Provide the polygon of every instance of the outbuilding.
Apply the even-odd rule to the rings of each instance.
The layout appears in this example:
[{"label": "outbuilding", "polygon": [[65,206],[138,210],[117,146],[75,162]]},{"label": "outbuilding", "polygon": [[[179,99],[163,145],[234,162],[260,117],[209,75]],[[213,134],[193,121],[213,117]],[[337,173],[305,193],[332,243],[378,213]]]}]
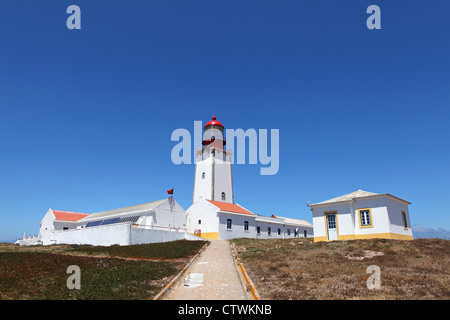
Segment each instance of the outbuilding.
[{"label": "outbuilding", "polygon": [[380,238],[389,239],[412,240],[413,238],[409,213],[409,202],[387,193],[380,194],[359,190],[354,192],[325,201],[309,205],[312,212],[314,232],[314,241],[350,240],[357,239],[365,239]]}]

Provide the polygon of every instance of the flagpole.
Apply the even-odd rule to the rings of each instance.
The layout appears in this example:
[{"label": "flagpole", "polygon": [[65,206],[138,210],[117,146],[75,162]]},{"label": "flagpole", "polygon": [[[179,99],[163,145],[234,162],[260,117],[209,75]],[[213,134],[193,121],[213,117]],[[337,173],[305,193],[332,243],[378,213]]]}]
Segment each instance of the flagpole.
[{"label": "flagpole", "polygon": [[167,192],[169,195],[168,202],[169,200],[170,211],[172,215],[173,221],[173,227],[175,230],[175,219],[173,211],[174,204],[174,200],[173,196],[174,192],[173,193],[174,188],[167,190]]}]

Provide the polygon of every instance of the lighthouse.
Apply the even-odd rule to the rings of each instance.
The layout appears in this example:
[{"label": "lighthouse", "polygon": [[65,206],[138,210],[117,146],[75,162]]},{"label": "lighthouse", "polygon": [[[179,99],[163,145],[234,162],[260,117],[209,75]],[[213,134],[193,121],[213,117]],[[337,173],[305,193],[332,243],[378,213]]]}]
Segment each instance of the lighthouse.
[{"label": "lighthouse", "polygon": [[224,131],[224,126],[213,116],[211,120],[204,127],[204,131],[202,141],[202,147],[195,151],[195,172],[193,198],[193,203],[200,199],[218,201],[230,203],[234,203],[231,161],[231,151],[225,149],[226,141]]}]

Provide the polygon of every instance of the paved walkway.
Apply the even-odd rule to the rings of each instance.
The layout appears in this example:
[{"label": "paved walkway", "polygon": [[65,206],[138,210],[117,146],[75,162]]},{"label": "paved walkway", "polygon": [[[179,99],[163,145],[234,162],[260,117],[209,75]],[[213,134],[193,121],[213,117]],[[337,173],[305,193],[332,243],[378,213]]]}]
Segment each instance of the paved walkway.
[{"label": "paved walkway", "polygon": [[245,300],[246,297],[241,285],[232,254],[229,241],[223,240],[211,240],[210,244],[200,256],[189,268],[185,273],[185,277],[171,293],[168,298],[170,300]]}]

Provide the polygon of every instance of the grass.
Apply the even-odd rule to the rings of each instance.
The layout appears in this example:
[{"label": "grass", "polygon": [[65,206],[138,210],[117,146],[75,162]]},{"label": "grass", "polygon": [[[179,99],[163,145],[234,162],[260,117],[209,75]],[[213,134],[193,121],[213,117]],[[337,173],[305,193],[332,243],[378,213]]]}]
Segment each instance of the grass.
[{"label": "grass", "polygon": [[[315,243],[310,239],[297,238],[273,240],[237,239],[233,240],[239,257],[247,270],[258,291],[263,299],[287,300],[316,299],[437,299],[450,300],[450,241],[435,239],[421,239],[410,241],[388,240],[383,239],[322,242]],[[366,272],[369,265],[378,265],[381,271],[381,288],[377,290],[368,290],[366,282],[370,275]]]},{"label": "grass", "polygon": [[[177,274],[205,243],[204,241],[188,241],[183,240],[172,242],[119,247],[120,246],[102,247],[62,245],[54,246],[18,247],[12,245],[0,245],[0,300],[13,299],[70,299],[103,300],[117,299],[124,300],[131,299],[135,300],[151,299]],[[66,283],[71,274],[66,273],[69,265],[76,265],[80,267],[81,275],[81,290],[68,290]]]}]

